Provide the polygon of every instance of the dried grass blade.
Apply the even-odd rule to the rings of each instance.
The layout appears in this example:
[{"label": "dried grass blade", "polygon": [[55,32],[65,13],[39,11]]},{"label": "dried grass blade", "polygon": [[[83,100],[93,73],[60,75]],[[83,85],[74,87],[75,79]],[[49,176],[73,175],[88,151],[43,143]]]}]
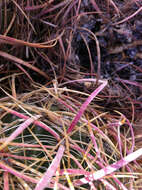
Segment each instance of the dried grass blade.
[{"label": "dried grass blade", "polygon": [[135,16],[140,12],[142,11],[142,7],[141,6],[138,10],[131,15],[127,17],[122,20],[115,23],[112,25],[118,25],[123,23],[127,21]]},{"label": "dried grass blade", "polygon": [[[64,33],[64,29],[59,36],[56,37],[56,38],[46,42],[38,43],[32,43],[25,41],[14,38],[8,36],[2,35],[0,35],[0,42],[13,45],[19,45],[31,47],[38,48],[50,48],[55,46],[57,42],[57,41]],[[48,44],[50,45],[47,45]]]},{"label": "dried grass blade", "polygon": [[142,88],[142,84],[140,83],[128,80],[120,79],[121,78],[116,78],[116,80],[121,82],[124,83],[136,86],[137,87]]},{"label": "dried grass blade", "polygon": [[66,169],[66,167],[63,159],[64,174],[65,174],[65,175],[70,188],[70,190],[75,190],[70,178],[70,177]]},{"label": "dried grass blade", "polygon": [[16,57],[5,52],[1,51],[0,52],[0,56],[1,56],[14,62],[16,62],[29,68],[35,71],[36,72],[37,72],[41,75],[48,79],[49,79],[49,76],[45,73],[36,67],[32,65],[27,62],[23,61],[23,60]]},{"label": "dried grass blade", "polygon": [[[42,122],[38,121],[34,121],[34,125],[35,124],[41,127],[50,133],[59,141],[60,139],[59,135],[52,129]],[[29,117],[23,114],[11,109],[5,107],[1,105],[0,106],[0,107],[12,114],[20,118],[26,119],[30,118]]]},{"label": "dried grass blade", "polygon": [[32,123],[39,118],[40,118],[40,116],[36,116],[32,118],[30,118],[28,119],[17,128],[6,140],[0,147],[0,151],[3,149],[12,141],[20,134],[21,134],[24,129],[25,129]]},{"label": "dried grass blade", "polygon": [[20,70],[24,72],[22,73],[26,73],[24,74],[27,75],[28,78],[33,82],[34,82],[30,75],[31,74],[27,74],[29,73],[20,65],[16,63],[14,64],[18,67],[19,67]]},{"label": "dried grass blade", "polygon": [[53,174],[54,176],[56,172],[62,158],[65,148],[63,145],[60,145],[60,146],[57,152],[56,156],[53,160],[51,164],[47,170],[44,175],[38,183],[35,189],[33,190],[42,190],[48,186],[53,176]]},{"label": "dried grass blade", "polygon": [[33,31],[36,33],[36,31],[30,20],[26,14],[25,13],[20,6],[16,1],[12,0],[12,1],[15,5],[21,12],[27,20]]},{"label": "dried grass blade", "polygon": [[3,161],[0,161],[0,168],[1,168],[6,171],[12,174],[17,177],[24,179],[26,181],[28,181],[34,183],[38,183],[38,180],[34,178],[27,176],[26,175],[21,173],[18,171],[17,171],[8,165]]},{"label": "dried grass blade", "polygon": [[107,81],[103,81],[103,85],[102,83],[98,88],[94,90],[91,94],[82,105],[76,116],[69,127],[67,131],[67,133],[70,133],[73,129],[77,123],[79,119],[80,119],[83,114],[85,110],[89,104],[99,92],[101,92],[106,85],[107,85]]},{"label": "dried grass blade", "polygon": [[136,151],[132,153],[131,153],[122,159],[117,162],[113,164],[109,165],[106,167],[97,171],[90,175],[90,178],[88,175],[88,178],[83,178],[79,180],[78,179],[75,183],[76,185],[80,185],[88,183],[90,181],[98,180],[104,177],[109,174],[110,174],[119,169],[125,166],[130,162],[135,161],[138,157],[142,156],[142,148],[141,148]]},{"label": "dried grass blade", "polygon": [[9,190],[9,175],[7,171],[4,171],[4,175],[3,173],[4,177],[3,176],[4,179],[4,190]]},{"label": "dried grass blade", "polygon": [[102,13],[100,9],[95,1],[96,0],[90,0],[91,3],[95,9],[98,13]]}]

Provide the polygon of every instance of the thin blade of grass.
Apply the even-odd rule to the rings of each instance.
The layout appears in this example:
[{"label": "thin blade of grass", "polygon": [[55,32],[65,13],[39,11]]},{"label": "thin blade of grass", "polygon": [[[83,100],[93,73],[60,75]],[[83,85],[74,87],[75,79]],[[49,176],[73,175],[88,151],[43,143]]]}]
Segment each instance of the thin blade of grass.
[{"label": "thin blade of grass", "polygon": [[4,57],[6,59],[10,60],[14,62],[16,62],[21,65],[23,65],[35,71],[36,72],[37,72],[41,75],[48,79],[49,79],[49,76],[47,74],[36,67],[27,62],[26,62],[21,59],[7,53],[2,51],[0,51],[0,56]]},{"label": "thin blade of grass", "polygon": [[40,118],[40,116],[36,116],[32,118],[30,118],[28,119],[17,128],[6,140],[0,147],[0,151],[3,149],[12,141],[20,134],[22,133],[24,129],[25,129],[32,123],[39,118]]},{"label": "thin blade of grass", "polygon": [[128,21],[129,20],[138,14],[138,13],[142,11],[142,7],[141,6],[138,10],[131,15],[127,17],[122,20],[115,23],[112,25],[118,25]]},{"label": "thin blade of grass", "polygon": [[28,160],[41,161],[39,160],[41,159],[32,157],[20,156],[7,153],[1,153],[0,152],[1,156],[5,157],[9,157],[14,158],[20,160]]},{"label": "thin blade of grass", "polygon": [[5,171],[4,174],[4,190],[9,190],[9,175],[7,171]]},{"label": "thin blade of grass", "polygon": [[19,9],[26,19],[34,32],[35,33],[37,33],[33,25],[28,17],[22,9],[18,3],[14,0],[12,0],[12,1],[18,9]]},{"label": "thin blade of grass", "polygon": [[56,156],[53,160],[51,164],[47,170],[44,175],[40,180],[34,190],[42,190],[47,187],[51,180],[53,176],[53,174],[54,176],[56,172],[62,158],[65,148],[63,145],[60,145],[60,146],[57,152]]},{"label": "thin blade of grass", "polygon": [[17,177],[21,178],[27,181],[34,183],[38,183],[38,180],[36,179],[23,174],[21,172],[17,171],[10,166],[5,163],[4,161],[0,161],[0,168],[1,168],[6,171],[12,174]]},{"label": "thin blade of grass", "polygon": [[[50,133],[59,141],[60,139],[59,135],[52,129],[42,122],[38,121],[34,121],[34,125],[35,124],[41,127]],[[23,114],[11,109],[5,107],[1,105],[0,106],[0,107],[12,114],[20,118],[24,119],[28,119],[29,117]]]},{"label": "thin blade of grass", "polygon": [[14,64],[18,67],[19,67],[20,70],[24,72],[23,73],[32,81],[30,82],[34,82],[30,75],[29,73],[28,75],[28,73],[22,66],[17,63]]},{"label": "thin blade of grass", "polygon": [[70,133],[73,129],[83,114],[87,107],[97,94],[102,91],[105,86],[107,85],[107,81],[103,81],[103,85],[102,83],[98,88],[94,90],[91,94],[82,105],[76,116],[69,127],[67,131],[67,133]]},{"label": "thin blade of grass", "polygon": [[142,84],[140,84],[140,83],[128,80],[117,78],[116,79],[117,81],[121,81],[123,83],[129,84],[137,87],[142,88]]},{"label": "thin blade of grass", "polygon": [[95,1],[96,0],[90,0],[91,3],[97,12],[100,14],[102,13],[100,9]]},{"label": "thin blade of grass", "polygon": [[37,48],[49,48],[53,47],[57,44],[57,40],[61,38],[60,37],[64,34],[64,29],[57,37],[49,41],[40,43],[32,43],[18,39],[12,37],[1,35],[0,36],[0,41],[2,41],[2,43],[14,45],[16,46],[17,45],[32,47]]},{"label": "thin blade of grass", "polygon": [[93,173],[95,174],[91,174],[90,177],[81,179],[76,181],[75,183],[76,185],[80,185],[88,183],[88,178],[89,178],[89,182],[91,179],[91,181],[100,179],[104,177],[109,174],[110,174],[119,169],[125,166],[129,163],[136,160],[138,157],[142,156],[142,148],[139,149],[135,151],[136,152],[131,153],[122,159],[117,162],[113,164],[109,165],[106,167],[95,172]]},{"label": "thin blade of grass", "polygon": [[75,190],[70,178],[70,177],[66,169],[66,167],[63,159],[64,174],[66,177],[68,184],[70,188],[70,190]]}]

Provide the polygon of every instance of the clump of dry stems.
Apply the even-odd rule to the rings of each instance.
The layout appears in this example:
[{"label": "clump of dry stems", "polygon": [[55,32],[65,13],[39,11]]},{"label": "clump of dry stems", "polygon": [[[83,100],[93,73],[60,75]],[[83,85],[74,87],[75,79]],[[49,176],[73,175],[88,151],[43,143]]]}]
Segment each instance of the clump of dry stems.
[{"label": "clump of dry stems", "polygon": [[[1,28],[0,39],[0,117],[0,188],[6,190],[13,189],[37,190],[50,189],[101,189],[123,190],[132,189],[142,189],[141,175],[142,171],[141,166],[142,162],[141,157],[142,153],[141,142],[142,137],[141,128],[142,123],[141,116],[141,98],[142,87],[141,83],[142,69],[140,64],[128,63],[124,54],[130,48],[136,47],[140,48],[142,41],[138,39],[134,41],[130,32],[123,34],[126,27],[125,23],[132,21],[135,27],[140,26],[140,23],[135,23],[134,18],[141,16],[142,6],[140,1],[136,0],[132,0],[128,3],[124,1],[107,0],[103,1],[94,0],[58,1],[51,0],[47,1],[39,1],[5,0],[0,2],[0,24]],[[123,54],[120,65],[116,62],[117,68],[113,72],[115,79],[110,77],[105,78],[102,75],[103,52],[101,44],[101,37],[106,38],[106,34],[113,34],[113,27],[122,26],[120,33],[127,37],[128,42],[114,48],[109,43],[106,49],[111,56],[110,59],[114,60],[113,54]],[[83,42],[88,56],[88,63],[83,64],[79,62],[81,52],[77,54],[77,42]],[[128,78],[121,78],[123,69],[135,70],[135,81]],[[104,27],[99,30],[93,29],[93,24],[101,22]],[[135,56],[140,62],[142,59],[138,51]],[[91,26],[86,24],[93,22]],[[95,46],[92,51],[92,44]]]}]

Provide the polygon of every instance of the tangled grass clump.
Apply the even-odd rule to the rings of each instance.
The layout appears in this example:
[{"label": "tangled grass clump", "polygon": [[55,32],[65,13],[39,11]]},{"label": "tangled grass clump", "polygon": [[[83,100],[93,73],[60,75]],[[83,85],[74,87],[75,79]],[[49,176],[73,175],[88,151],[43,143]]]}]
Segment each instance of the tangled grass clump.
[{"label": "tangled grass clump", "polygon": [[142,74],[142,20],[142,4],[140,0],[123,1],[119,0],[60,0],[56,1],[32,0],[2,0],[0,4],[0,189],[9,190],[32,190],[55,189],[74,190],[78,189],[113,190],[142,189],[141,175],[142,171],[142,134],[141,130],[142,90],[141,78]]},{"label": "tangled grass clump", "polygon": [[[107,81],[103,80],[99,82],[94,91],[90,95],[84,92],[72,90],[66,86],[73,83],[97,82],[95,79],[84,79],[58,84],[54,81],[53,86],[46,87],[37,84],[33,84],[33,90],[27,93],[11,95],[2,88],[0,90],[7,94],[7,98],[1,98],[0,113],[1,111],[1,142],[0,151],[1,157],[0,166],[2,170],[1,185],[4,189],[25,188],[38,190],[46,187],[54,189],[79,189],[97,188],[126,189],[130,189],[131,186],[136,187],[139,185],[139,178],[141,174],[141,170],[137,162],[132,162],[142,154],[142,149],[136,149],[134,133],[132,125],[125,115],[117,111],[111,113],[103,112],[101,107],[95,105],[95,101],[103,101],[103,98],[97,98],[98,93],[102,93],[107,87]],[[17,89],[12,89],[13,93]]]}]

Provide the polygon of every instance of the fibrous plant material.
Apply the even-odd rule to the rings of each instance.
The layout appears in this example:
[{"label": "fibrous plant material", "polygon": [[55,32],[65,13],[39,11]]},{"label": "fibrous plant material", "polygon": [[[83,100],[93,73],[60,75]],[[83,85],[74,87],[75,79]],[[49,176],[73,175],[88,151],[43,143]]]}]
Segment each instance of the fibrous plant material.
[{"label": "fibrous plant material", "polygon": [[142,87],[141,83],[142,79],[142,24],[141,20],[142,14],[142,4],[140,0],[123,1],[119,0],[62,0],[36,1],[30,0],[26,1],[20,0],[2,0],[0,4],[0,137],[0,153],[1,157],[0,164],[0,190],[17,189],[34,190],[43,189],[111,189],[138,189],[142,188],[141,177],[142,152],[141,145],[142,133],[141,133]]},{"label": "fibrous plant material", "polygon": [[[98,100],[104,102],[103,98],[98,98],[98,93],[103,95],[104,88],[107,88],[107,80],[98,81],[98,86],[94,87],[94,92],[90,94],[68,88],[67,85],[74,83],[81,83],[90,82],[96,84],[96,79],[84,79],[82,80],[69,81],[58,86],[49,87],[34,85],[35,90],[31,92],[18,95],[18,93],[15,98],[4,91],[10,99],[1,98],[1,137],[0,141],[1,143],[0,151],[3,158],[0,164],[0,167],[10,174],[6,178],[9,182],[6,186],[10,187],[12,183],[9,179],[14,180],[15,186],[20,189],[19,182],[19,177],[21,180],[20,185],[24,188],[28,182],[29,188],[34,189],[54,188],[57,186],[64,189],[73,188],[82,188],[86,184],[88,188],[95,188],[95,183],[99,180],[102,186],[114,189],[125,189],[130,187],[129,180],[131,178],[131,185],[135,186],[135,178],[139,178],[139,173],[134,172],[130,173],[137,166],[131,162],[140,157],[142,153],[141,149],[136,150],[134,133],[131,124],[124,114],[118,112],[110,113],[102,111],[101,107],[97,106],[92,109],[92,107]],[[78,102],[75,100],[78,95]],[[126,170],[122,169],[126,165]]]}]

